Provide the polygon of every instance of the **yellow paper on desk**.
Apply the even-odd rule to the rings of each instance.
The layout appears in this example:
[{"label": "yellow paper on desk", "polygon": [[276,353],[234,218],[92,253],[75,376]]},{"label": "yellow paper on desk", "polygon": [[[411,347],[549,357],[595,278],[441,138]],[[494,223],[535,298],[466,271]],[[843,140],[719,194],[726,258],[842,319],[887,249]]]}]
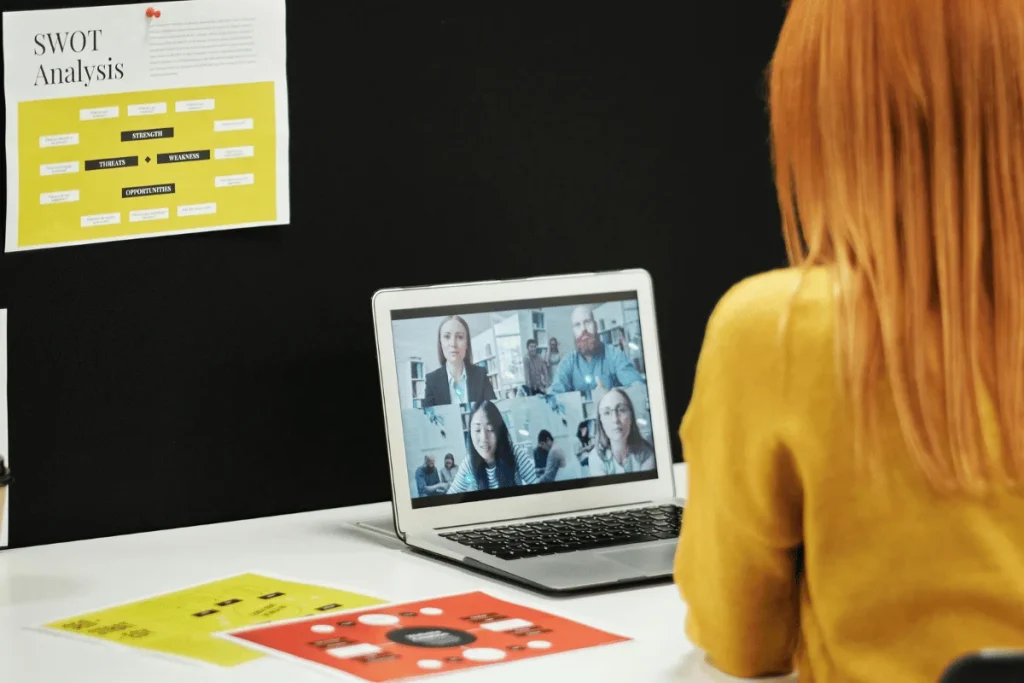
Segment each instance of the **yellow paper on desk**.
[{"label": "yellow paper on desk", "polygon": [[244,574],[170,593],[49,623],[44,628],[103,640],[141,649],[200,660],[214,665],[234,666],[262,657],[260,653],[215,637],[213,633],[285,619],[376,605],[385,602],[377,598],[337,589],[288,581],[256,574]]}]

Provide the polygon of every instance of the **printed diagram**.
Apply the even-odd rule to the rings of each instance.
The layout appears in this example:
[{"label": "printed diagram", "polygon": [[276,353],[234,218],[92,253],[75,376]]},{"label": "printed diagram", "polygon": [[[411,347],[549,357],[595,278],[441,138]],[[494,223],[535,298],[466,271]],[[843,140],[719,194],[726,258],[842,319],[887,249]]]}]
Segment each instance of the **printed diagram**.
[{"label": "printed diagram", "polygon": [[504,663],[627,641],[625,637],[605,632],[571,620],[501,600],[482,592],[475,592],[428,600],[273,623],[217,634],[233,642],[244,644],[263,652],[351,674],[365,681],[381,683]]},{"label": "printed diagram", "polygon": [[166,233],[271,223],[278,219],[275,123],[275,83],[262,82],[19,102],[19,196],[18,248]]},{"label": "printed diagram", "polygon": [[212,636],[215,632],[306,615],[323,614],[382,603],[379,599],[338,589],[289,581],[257,574],[243,574],[125,604],[47,623],[44,628],[78,636],[162,654],[188,658],[220,666],[234,666],[260,658],[260,653]]}]

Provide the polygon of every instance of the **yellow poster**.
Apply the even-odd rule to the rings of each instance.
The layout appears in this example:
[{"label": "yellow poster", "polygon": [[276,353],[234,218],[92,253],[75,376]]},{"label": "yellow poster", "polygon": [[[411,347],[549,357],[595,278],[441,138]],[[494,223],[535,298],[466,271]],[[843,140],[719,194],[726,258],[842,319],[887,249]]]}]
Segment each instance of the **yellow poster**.
[{"label": "yellow poster", "polygon": [[280,620],[382,604],[384,600],[343,590],[283,580],[258,574],[244,574],[174,592],[45,624],[46,629],[98,639],[164,654],[186,657],[221,666],[235,666],[264,656],[245,647],[214,637],[213,633]]},{"label": "yellow poster", "polygon": [[165,4],[159,11],[134,4],[4,13],[3,34],[7,180],[6,252],[166,235],[283,224],[289,222],[289,136],[286,67],[285,0],[193,0]]},{"label": "yellow poster", "polygon": [[[214,224],[224,226],[273,222],[277,217],[274,82],[255,83],[23,102],[19,103],[19,204],[18,247],[27,247],[202,229]],[[127,116],[142,107],[159,112],[136,117]],[[81,121],[82,112],[100,112],[97,118]]]}]

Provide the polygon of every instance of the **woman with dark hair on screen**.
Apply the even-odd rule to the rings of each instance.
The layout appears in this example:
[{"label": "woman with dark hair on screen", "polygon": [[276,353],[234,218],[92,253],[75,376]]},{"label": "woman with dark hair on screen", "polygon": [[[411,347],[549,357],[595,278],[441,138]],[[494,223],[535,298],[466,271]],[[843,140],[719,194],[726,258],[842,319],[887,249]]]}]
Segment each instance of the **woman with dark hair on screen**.
[{"label": "woman with dark hair on screen", "polygon": [[596,447],[596,443],[595,439],[591,437],[589,421],[585,420],[579,423],[576,434],[576,443],[574,446],[574,451],[576,456],[584,470],[584,476],[588,476],[589,468],[589,458],[591,454]]},{"label": "woman with dark hair on screen", "polygon": [[469,426],[470,439],[469,456],[460,465],[447,492],[452,494],[534,484],[537,480],[534,461],[530,449],[513,443],[507,427],[496,405],[489,400],[475,405],[470,415]]},{"label": "woman with dark hair on screen", "polygon": [[607,391],[599,401],[597,407],[597,447],[589,461],[590,465],[590,476],[603,476],[656,470],[656,461],[653,447],[642,436],[636,424],[635,411],[631,400],[626,392],[619,388],[614,388]]},{"label": "woman with dark hair on screen", "polygon": [[437,336],[437,351],[440,367],[426,375],[424,396],[422,404],[424,408],[438,405],[461,404],[495,399],[494,390],[487,375],[487,369],[473,364],[472,343],[468,324],[461,316],[453,315],[443,319],[439,326]]},{"label": "woman with dark hair on screen", "polygon": [[716,669],[744,679],[796,671],[800,683],[935,683],[960,655],[989,648],[1024,648],[1024,3],[1020,0],[792,0],[771,64],[769,93],[775,180],[791,267],[751,276],[724,293],[707,325],[692,394],[680,431],[690,482],[675,575],[688,604],[686,633]]}]

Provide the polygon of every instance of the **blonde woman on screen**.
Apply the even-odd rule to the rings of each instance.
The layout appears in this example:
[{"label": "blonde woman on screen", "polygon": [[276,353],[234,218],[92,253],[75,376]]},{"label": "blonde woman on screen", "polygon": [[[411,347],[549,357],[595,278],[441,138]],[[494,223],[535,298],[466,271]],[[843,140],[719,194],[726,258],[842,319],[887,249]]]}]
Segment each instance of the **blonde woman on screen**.
[{"label": "blonde woman on screen", "polygon": [[604,393],[597,403],[597,445],[589,461],[589,476],[603,476],[656,470],[656,461],[653,448],[642,436],[636,424],[635,412],[633,404],[627,393],[620,388],[613,388]]},{"label": "blonde woman on screen", "polygon": [[717,668],[736,677],[756,677],[798,670],[800,683],[934,683],[957,656],[980,648],[1024,647],[1024,182],[1024,3],[1019,0],[792,0],[770,70],[771,129],[779,200],[792,267],[747,279],[725,295],[710,318],[681,435],[689,470],[689,494],[675,576],[688,605],[687,634]]}]

